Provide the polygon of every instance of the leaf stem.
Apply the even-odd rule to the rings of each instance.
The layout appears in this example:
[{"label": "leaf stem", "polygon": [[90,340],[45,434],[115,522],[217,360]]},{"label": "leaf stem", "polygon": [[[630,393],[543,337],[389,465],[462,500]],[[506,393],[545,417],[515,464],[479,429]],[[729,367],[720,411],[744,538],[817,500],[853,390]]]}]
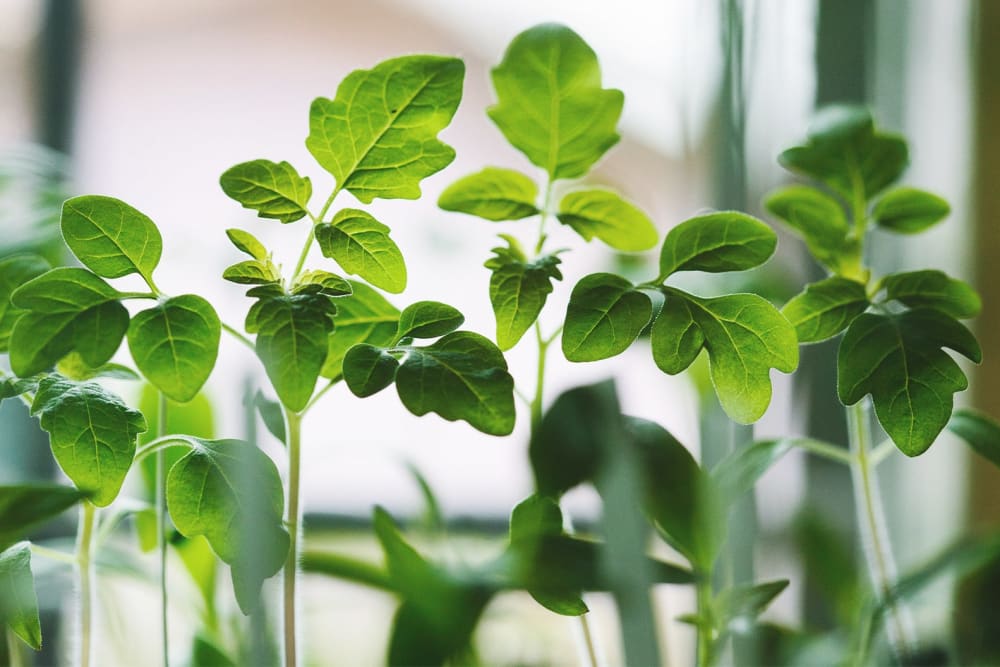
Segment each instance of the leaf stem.
[{"label": "leaf stem", "polygon": [[854,465],[856,460],[852,453],[832,444],[810,438],[795,438],[791,440],[793,445],[805,450],[810,453],[835,462],[850,466]]},{"label": "leaf stem", "polygon": [[535,391],[534,396],[530,404],[530,416],[531,432],[533,435],[542,419],[544,383],[546,366],[546,361],[549,342],[543,337],[540,324],[537,320],[534,326],[537,344],[538,354]]},{"label": "leaf stem", "polygon": [[303,414],[309,411],[317,402],[323,396],[338,383],[343,379],[342,375],[337,376],[337,377],[330,379],[330,381],[317,392],[312,397],[303,410]]},{"label": "leaf stem", "polygon": [[[167,561],[167,541],[166,537],[167,523],[165,499],[165,481],[166,476],[164,452],[164,447],[156,450],[155,469],[155,507],[159,569],[162,659],[164,667],[169,667],[169,637],[168,614]],[[159,394],[157,420],[157,438],[162,438],[167,433],[167,422],[168,404],[166,395],[161,390]]]},{"label": "leaf stem", "polygon": [[887,439],[872,449],[869,458],[870,465],[873,469],[880,464],[897,449],[891,439]]},{"label": "leaf stem", "polygon": [[177,446],[191,446],[189,442],[182,436],[172,434],[159,437],[142,446],[137,450],[133,461],[133,465],[137,465],[148,456],[170,447]]},{"label": "leaf stem", "polygon": [[284,567],[283,598],[284,628],[284,667],[297,667],[296,620],[296,582],[300,549],[299,533],[301,518],[299,502],[300,487],[301,439],[301,415],[284,407],[287,428],[289,463],[289,474],[287,512],[287,526],[290,538],[290,551]]},{"label": "leaf stem", "polygon": [[250,349],[256,351],[254,343],[239,331],[233,327],[222,321],[221,325],[224,330]]},{"label": "leaf stem", "polygon": [[130,299],[149,299],[154,300],[158,298],[157,294],[153,292],[120,292],[116,298],[123,300]]},{"label": "leaf stem", "polygon": [[896,567],[890,548],[881,501],[869,458],[871,439],[871,425],[867,407],[867,398],[847,408],[850,447],[855,459],[852,471],[857,517],[870,577],[879,599],[885,602],[889,619],[887,633],[890,645],[898,663],[904,664],[912,645],[905,608],[891,597],[891,588],[896,578]]},{"label": "leaf stem", "polygon": [[601,665],[597,652],[592,632],[588,612],[578,616],[580,627],[582,632],[583,640],[590,667],[600,667]]},{"label": "leaf stem", "polygon": [[78,562],[76,557],[72,554],[47,547],[32,542],[30,547],[32,554],[66,565],[75,566]]},{"label": "leaf stem", "polygon": [[76,558],[77,563],[80,595],[79,604],[79,650],[78,667],[89,667],[91,663],[92,645],[92,624],[93,602],[92,577],[93,573],[92,558],[92,541],[96,512],[96,506],[84,499],[81,506]]},{"label": "leaf stem", "polygon": [[696,667],[709,667],[712,663],[712,645],[713,639],[711,630],[710,611],[712,592],[711,576],[698,576],[695,583],[696,589],[696,599],[697,613],[699,622],[696,626],[697,641],[696,652]]},{"label": "leaf stem", "polygon": [[302,271],[315,237],[314,232],[315,227],[327,214],[335,199],[342,189],[342,185],[337,185],[327,199],[318,216],[308,216],[313,220],[313,224],[310,228],[308,236],[300,254],[293,273],[288,284],[293,284]]},{"label": "leaf stem", "polygon": [[20,644],[20,640],[11,628],[7,627],[5,629],[9,660],[10,667],[28,667],[27,663],[24,658],[24,653]]},{"label": "leaf stem", "polygon": [[545,225],[547,220],[550,216],[550,209],[553,186],[553,183],[550,177],[546,177],[546,182],[540,219],[538,233],[538,240],[535,249],[535,255],[540,254],[546,239],[545,230]]}]

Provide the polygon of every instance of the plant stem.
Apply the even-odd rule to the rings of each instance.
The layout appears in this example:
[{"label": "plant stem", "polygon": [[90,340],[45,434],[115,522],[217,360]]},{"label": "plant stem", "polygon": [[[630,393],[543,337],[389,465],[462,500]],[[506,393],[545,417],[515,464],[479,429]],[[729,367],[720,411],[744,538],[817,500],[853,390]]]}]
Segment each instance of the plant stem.
[{"label": "plant stem", "polygon": [[858,524],[861,532],[865,557],[869,572],[877,596],[887,604],[887,633],[890,645],[899,663],[903,662],[912,644],[904,609],[890,597],[891,588],[896,578],[896,568],[886,531],[883,510],[869,455],[871,444],[871,424],[865,399],[847,408],[850,447],[855,459],[852,469],[852,475]]},{"label": "plant stem", "polygon": [[289,479],[287,509],[287,526],[290,537],[291,549],[284,568],[284,667],[297,667],[296,646],[296,583],[298,564],[298,557],[300,552],[299,535],[301,512],[299,507],[301,442],[301,415],[285,408],[288,442],[289,466]]},{"label": "plant stem", "polygon": [[318,216],[308,215],[313,220],[313,224],[299,257],[294,271],[288,284],[292,284],[301,273],[315,237],[314,232],[316,224],[320,223],[328,212],[336,197],[342,189],[341,185],[337,185],[332,192],[326,201]]},{"label": "plant stem", "polygon": [[255,352],[255,346],[253,342],[235,328],[223,322],[221,325],[223,330],[224,330],[250,349]]},{"label": "plant stem", "polygon": [[69,553],[42,546],[36,543],[32,542],[30,546],[32,554],[66,565],[74,566],[78,563],[75,556]]},{"label": "plant stem", "polygon": [[[155,506],[159,570],[162,656],[164,667],[169,667],[168,591],[167,586],[167,555],[165,489],[165,468],[164,449],[156,450],[155,467]],[[166,395],[160,390],[159,395],[157,421],[157,437],[162,438],[167,432],[167,415],[168,411]]]},{"label": "plant stem", "polygon": [[27,663],[24,659],[24,654],[20,644],[20,640],[16,634],[8,627],[6,630],[6,638],[10,667],[27,667]]},{"label": "plant stem", "polygon": [[80,520],[77,547],[77,562],[80,594],[79,607],[79,656],[78,667],[90,667],[92,644],[92,614],[93,608],[92,573],[92,541],[96,512],[96,507],[88,501],[84,500],[81,505]]},{"label": "plant stem", "polygon": [[710,576],[703,573],[696,580],[696,597],[697,613],[699,620],[696,630],[697,635],[696,660],[697,667],[709,667],[712,663],[712,649],[711,622],[708,616],[712,595],[712,584]]},{"label": "plant stem", "polygon": [[531,433],[534,433],[541,421],[543,408],[543,400],[544,384],[548,346],[551,343],[543,337],[540,324],[536,321],[534,327],[536,336],[538,355],[537,364],[535,394],[530,404],[530,415]]}]

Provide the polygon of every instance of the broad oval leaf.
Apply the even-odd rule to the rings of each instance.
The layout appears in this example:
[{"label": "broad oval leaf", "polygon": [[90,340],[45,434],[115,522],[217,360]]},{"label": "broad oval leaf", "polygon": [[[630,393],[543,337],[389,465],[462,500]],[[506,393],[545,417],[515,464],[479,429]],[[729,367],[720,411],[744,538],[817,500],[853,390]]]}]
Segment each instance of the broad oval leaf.
[{"label": "broad oval leaf", "polygon": [[334,327],[331,319],[336,311],[330,298],[320,294],[302,294],[260,300],[255,319],[257,335],[255,347],[267,374],[281,402],[291,410],[297,412],[303,409],[311,397],[327,354],[328,338]]},{"label": "broad oval leaf", "polygon": [[405,308],[399,316],[398,328],[396,338],[400,339],[408,337],[417,338],[436,338],[455,330],[464,323],[464,317],[461,312],[449,305],[433,301],[419,301]]},{"label": "broad oval leaf", "polygon": [[235,228],[226,229],[227,236],[236,248],[249,255],[254,259],[261,261],[266,260],[268,255],[266,248],[258,239],[248,232]]},{"label": "broad oval leaf", "polygon": [[265,285],[278,282],[281,277],[277,269],[270,261],[266,260],[246,260],[227,267],[222,274],[223,279],[239,284],[258,285]]},{"label": "broad oval leaf", "polygon": [[177,440],[191,448],[169,471],[166,482],[166,498],[171,517],[180,532],[186,536],[204,535],[217,555],[231,567],[234,590],[241,609],[247,615],[257,607],[263,581],[280,571],[289,554],[290,540],[282,520],[284,509],[283,487],[277,468],[268,456],[251,444],[240,440],[207,440],[185,436]]},{"label": "broad oval leaf", "polygon": [[899,301],[912,309],[924,307],[937,309],[957,319],[965,319],[976,317],[980,312],[982,304],[978,293],[968,284],[963,281],[951,278],[941,271],[930,270],[887,275],[883,281],[887,298]]},{"label": "broad oval leaf", "polygon": [[39,417],[41,428],[49,434],[51,448],[58,464],[78,489],[90,493],[90,501],[100,507],[107,506],[116,498],[133,461],[138,434],[146,431],[147,425],[142,414],[127,407],[120,398],[94,382],[78,383],[70,382],[56,375],[50,375],[41,380],[31,408],[31,413]]},{"label": "broad oval leaf", "polygon": [[[660,318],[666,313],[670,322],[677,322],[677,328],[662,326],[652,332],[654,350],[661,346],[669,348],[676,347],[674,340],[692,336],[689,330],[693,322],[701,331],[708,354],[712,381],[723,408],[732,419],[740,423],[752,423],[762,416],[770,403],[771,393],[770,370],[774,368],[785,373],[793,372],[798,364],[798,345],[794,328],[768,301],[754,294],[735,294],[712,298],[700,298],[672,288],[667,292]],[[688,312],[681,317],[673,317],[669,314],[672,308],[685,308]],[[660,365],[664,372],[676,371],[675,367]],[[670,343],[662,342],[668,336]],[[659,362],[663,356],[653,358]]]},{"label": "broad oval leaf", "polygon": [[521,33],[510,43],[501,63],[491,71],[499,103],[487,110],[489,115],[512,145],[526,155],[531,162],[547,171],[551,180],[578,177],[585,174],[619,138],[616,129],[624,101],[622,91],[602,88],[600,67],[595,53],[580,36],[565,26],[550,23],[537,26]]},{"label": "broad oval leaf", "polygon": [[850,256],[855,254],[857,243],[848,239],[850,229],[843,204],[832,196],[815,188],[803,185],[790,185],[771,193],[764,202],[765,209],[788,225],[803,239],[814,258],[837,273],[843,273],[849,264]]},{"label": "broad oval leaf", "polygon": [[705,337],[695,318],[690,305],[684,299],[672,299],[669,307],[664,304],[654,322],[650,334],[651,348],[655,364],[667,374],[674,375],[686,370],[695,360],[704,347]]},{"label": "broad oval leaf", "polygon": [[1000,424],[986,415],[973,410],[965,409],[959,409],[953,413],[947,424],[947,428],[966,442],[973,450],[996,466],[1000,468]]},{"label": "broad oval leaf", "polygon": [[782,309],[782,313],[795,328],[800,343],[819,342],[830,338],[845,330],[852,320],[866,310],[869,304],[865,286],[855,281],[834,276],[808,285],[804,291],[790,300]]},{"label": "broad oval leaf", "polygon": [[438,199],[438,206],[444,210],[465,213],[493,221],[518,220],[541,213],[536,204],[538,196],[538,186],[532,179],[517,171],[503,168],[486,167],[482,171],[463,177],[444,190]]},{"label": "broad oval leaf", "polygon": [[929,228],[942,220],[950,214],[950,207],[947,201],[940,197],[931,193],[913,188],[901,187],[887,193],[881,197],[872,210],[872,217],[879,226],[895,232],[910,234],[917,233]]},{"label": "broad oval leaf", "polygon": [[294,222],[306,216],[308,203],[312,193],[311,180],[306,177],[301,177],[292,165],[285,161],[278,163],[267,160],[259,159],[235,165],[221,175],[220,184],[225,193],[244,207],[258,212],[258,217],[276,219],[284,223]]},{"label": "broad oval leaf", "polygon": [[415,199],[420,197],[419,181],[449,165],[455,157],[454,149],[437,139],[437,134],[449,124],[461,99],[465,65],[457,58],[423,55],[413,55],[386,60],[369,70],[355,70],[340,83],[335,99],[317,98],[310,108],[310,132],[305,144],[319,164],[334,176],[338,187],[349,191],[365,204],[377,197]]},{"label": "broad oval leaf", "polygon": [[213,370],[218,352],[221,330],[221,323],[213,307],[204,299],[195,295],[184,295],[164,300],[152,308],[142,311],[133,317],[127,334],[130,351],[141,373],[170,399],[182,403],[189,401],[197,394]]},{"label": "broad oval leaf", "polygon": [[293,294],[307,293],[312,294],[322,294],[332,297],[339,297],[351,295],[353,290],[350,282],[335,274],[320,270],[309,270],[302,273],[297,279],[293,288]]},{"label": "broad oval leaf", "polygon": [[138,272],[148,284],[152,282],[152,274],[158,263],[162,252],[162,240],[158,229],[149,217],[122,201],[111,197],[94,195],[86,195],[69,199],[63,205],[61,223],[62,234],[67,244],[77,258],[88,268],[102,277],[115,278]]},{"label": "broad oval leaf", "polygon": [[558,267],[561,261],[555,254],[541,256],[528,262],[512,238],[507,237],[508,247],[498,247],[493,249],[495,256],[486,262],[486,267],[492,269],[489,291],[491,304],[496,318],[496,337],[499,348],[504,351],[511,349],[535,322],[553,288],[552,280],[562,280],[562,274]]},{"label": "broad oval leaf", "polygon": [[931,309],[917,309],[894,315],[865,313],[854,320],[845,334],[838,352],[838,396],[845,405],[853,405],[870,393],[880,423],[898,448],[908,456],[918,456],[928,449],[952,415],[954,393],[965,389],[968,383],[964,373],[954,359],[941,349],[947,347],[978,363],[981,359],[981,350],[973,334],[958,322],[943,312]]},{"label": "broad oval leaf", "polygon": [[[31,551],[29,542],[19,542],[0,552],[0,626],[6,627],[33,649],[37,651],[41,649],[42,638],[37,599],[31,567]],[[18,649],[13,646],[9,648],[12,653]]]},{"label": "broad oval leaf", "polygon": [[406,266],[401,251],[389,235],[389,228],[364,211],[356,209],[343,209],[337,213],[331,223],[321,223],[315,226],[314,233],[323,255],[333,259],[349,274],[356,274],[371,284],[392,293],[400,293],[405,289],[407,278]]},{"label": "broad oval leaf", "polygon": [[396,376],[396,385],[399,396],[405,407],[414,414],[420,416],[432,411],[449,421],[464,420],[478,430],[491,435],[507,435],[512,432],[515,420],[513,381],[502,353],[487,339],[475,333],[458,331],[446,335],[428,347],[409,349]]},{"label": "broad oval leaf", "polygon": [[656,245],[658,238],[656,227],[646,214],[633,204],[611,190],[594,189],[571,192],[561,200],[557,216],[560,222],[569,226],[587,241],[596,237],[611,247],[626,252],[638,252],[650,249]]},{"label": "broad oval leaf", "polygon": [[85,269],[72,267],[60,267],[46,272],[23,284],[12,293],[11,302],[19,308],[39,313],[78,313],[94,306],[119,299],[121,295],[118,291],[97,275]]},{"label": "broad oval leaf", "polygon": [[660,279],[664,280],[672,274],[679,271],[725,272],[747,270],[763,264],[773,253],[777,244],[777,236],[769,226],[754,217],[735,211],[724,211],[699,216],[686,220],[669,231],[665,237],[660,256]]},{"label": "broad oval leaf", "polygon": [[24,535],[37,525],[53,518],[72,507],[85,498],[86,494],[75,488],[53,484],[33,484],[31,485],[0,486],[0,545],[10,543],[13,539]]},{"label": "broad oval leaf", "polygon": [[568,360],[576,362],[594,361],[611,357],[621,353],[633,343],[652,316],[652,303],[648,296],[636,290],[633,284],[616,274],[598,273],[584,277],[573,289],[568,306],[562,338],[562,350]]},{"label": "broad oval leaf", "polygon": [[364,283],[350,281],[353,292],[351,296],[337,299],[337,312],[334,318],[334,332],[329,337],[328,354],[321,372],[322,376],[329,378],[335,378],[341,375],[344,356],[355,344],[366,343],[379,347],[390,346],[395,340],[400,311],[387,301],[381,294]]},{"label": "broad oval leaf", "polygon": [[10,361],[12,370],[19,376],[27,377],[47,370],[75,349],[88,365],[95,368],[104,365],[116,352],[128,327],[129,321],[128,312],[120,302],[109,301],[80,312],[36,313],[30,312],[22,316],[15,325],[10,337]]},{"label": "broad oval leaf", "polygon": [[384,350],[368,344],[355,345],[348,351],[343,361],[343,375],[348,387],[356,396],[364,398],[375,394],[391,384],[395,379],[399,364],[396,358]]},{"label": "broad oval leaf", "polygon": [[12,304],[11,295],[16,289],[36,277],[46,272],[50,267],[49,263],[42,257],[34,255],[23,254],[10,257],[0,260],[0,352],[7,352],[10,336],[16,320],[24,314],[25,310]]}]

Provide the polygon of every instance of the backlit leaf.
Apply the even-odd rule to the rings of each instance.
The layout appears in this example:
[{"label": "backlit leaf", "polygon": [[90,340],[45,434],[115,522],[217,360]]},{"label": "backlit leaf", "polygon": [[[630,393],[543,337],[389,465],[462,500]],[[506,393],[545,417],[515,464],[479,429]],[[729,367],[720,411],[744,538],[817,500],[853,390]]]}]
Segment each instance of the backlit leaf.
[{"label": "backlit leaf", "polygon": [[341,374],[343,359],[348,350],[360,342],[382,347],[390,345],[395,341],[399,311],[378,292],[367,285],[359,282],[350,281],[353,291],[352,296],[337,299],[337,312],[334,317],[335,331],[329,338],[328,354],[321,373],[324,377],[335,378]]},{"label": "backlit leaf", "polygon": [[795,328],[800,343],[818,342],[832,337],[845,330],[852,320],[866,310],[869,305],[866,290],[863,284],[841,277],[831,277],[826,279],[807,285],[805,291],[794,297],[783,307],[782,313]]},{"label": "backlit leaf", "polygon": [[646,214],[633,204],[610,190],[595,189],[571,192],[561,200],[557,216],[560,222],[571,227],[587,241],[596,237],[611,247],[625,252],[637,252],[647,250],[657,245],[658,236],[655,226]]},{"label": "backlit leaf", "polygon": [[364,211],[353,209],[344,209],[338,212],[331,223],[321,223],[315,226],[315,236],[324,256],[334,259],[347,273],[358,275],[371,284],[392,293],[400,293],[405,289],[407,278],[406,268],[402,254],[395,242],[389,236],[389,228]]},{"label": "backlit leaf", "polygon": [[10,337],[10,361],[12,370],[19,376],[25,377],[45,371],[75,349],[89,366],[97,368],[106,363],[116,352],[129,324],[128,311],[117,301],[107,301],[81,312],[27,313],[17,321]]},{"label": "backlit leaf", "polygon": [[872,217],[879,226],[895,232],[911,234],[920,232],[934,225],[949,215],[950,207],[947,201],[931,193],[908,187],[900,187],[887,193],[881,197],[872,210]]},{"label": "backlit leaf", "polygon": [[0,260],[0,353],[8,350],[9,339],[14,325],[17,320],[25,311],[11,303],[11,295],[14,290],[36,277],[46,272],[49,268],[49,264],[44,258],[34,255],[17,255]]},{"label": "backlit leaf", "polygon": [[512,237],[506,237],[509,246],[493,248],[495,256],[486,262],[486,267],[492,270],[490,282],[490,299],[496,319],[496,337],[499,348],[505,351],[511,349],[538,318],[548,296],[553,291],[552,280],[562,280],[562,274],[558,267],[562,261],[554,254],[540,256],[529,262]]},{"label": "backlit leaf", "polygon": [[763,264],[774,252],[777,242],[777,237],[774,231],[764,223],[751,216],[735,211],[724,211],[699,216],[687,220],[671,229],[665,237],[660,256],[660,279],[664,280],[670,275],[679,271],[725,272],[747,270]]},{"label": "backlit leaf", "polygon": [[278,282],[281,277],[276,267],[268,260],[245,260],[230,266],[225,269],[222,275],[223,279],[239,284],[263,285]]},{"label": "backlit leaf", "polygon": [[420,338],[436,338],[453,331],[464,323],[464,316],[454,307],[436,301],[419,301],[405,308],[400,315],[396,337],[400,339],[407,337]]},{"label": "backlit leaf", "polygon": [[984,414],[968,409],[959,409],[953,413],[947,424],[948,429],[963,439],[972,449],[998,467],[1000,467],[1000,424]]},{"label": "backlit leaf", "polygon": [[652,304],[648,296],[636,290],[632,283],[614,274],[599,273],[586,276],[573,289],[568,306],[562,338],[562,350],[568,360],[576,362],[593,361],[608,358],[619,354],[629,347],[652,317]]},{"label": "backlit leaf", "polygon": [[363,202],[370,203],[375,197],[415,199],[420,196],[419,181],[449,165],[456,155],[453,149],[437,139],[437,134],[449,124],[461,98],[465,64],[457,58],[423,55],[413,55],[386,60],[369,70],[357,70],[348,75],[338,87],[335,99],[317,98],[310,108],[310,132],[305,144],[319,164],[334,176],[338,187],[348,190]]},{"label": "backlit leaf", "polygon": [[532,179],[519,172],[510,169],[487,167],[481,171],[459,179],[443,191],[438,200],[438,206],[445,210],[470,214],[492,221],[516,220],[536,215],[540,212],[536,205],[538,194],[538,187]]},{"label": "backlit leaf", "polygon": [[[37,599],[31,567],[31,551],[29,542],[20,542],[0,552],[0,625],[10,629],[16,635],[36,651],[41,649],[42,639]],[[15,651],[17,647],[11,647],[10,651]]]},{"label": "backlit leaf", "polygon": [[934,270],[925,270],[888,275],[883,280],[887,298],[899,301],[911,308],[935,308],[957,319],[967,319],[979,315],[982,305],[980,297],[972,287],[963,281],[951,278],[942,272]]},{"label": "backlit leaf", "polygon": [[226,229],[227,236],[236,248],[249,255],[254,259],[261,261],[266,260],[268,255],[266,248],[258,239],[248,232],[235,228]]},{"label": "backlit leaf", "polygon": [[335,274],[320,270],[310,270],[302,273],[297,280],[293,288],[293,294],[322,294],[332,297],[346,296],[352,294],[352,286],[347,280]]},{"label": "backlit leaf", "polygon": [[307,215],[307,206],[312,193],[310,178],[300,176],[291,164],[284,161],[277,163],[267,160],[259,159],[235,165],[221,175],[220,184],[225,193],[244,207],[258,212],[258,217],[276,219],[284,223],[296,221]]},{"label": "backlit leaf", "polygon": [[850,230],[843,205],[834,197],[815,188],[803,185],[790,185],[771,193],[764,202],[765,209],[786,224],[805,242],[809,251],[819,262],[840,275],[847,266],[846,257],[854,253],[858,242],[847,237]]},{"label": "backlit leaf", "polygon": [[542,24],[521,33],[511,42],[501,63],[491,71],[499,102],[487,112],[512,145],[526,155],[531,162],[547,171],[551,180],[583,176],[619,138],[616,128],[625,98],[620,90],[602,88],[600,67],[596,55],[581,37],[564,25]]},{"label": "backlit leaf", "polygon": [[24,535],[38,524],[53,518],[80,502],[86,495],[79,490],[68,486],[49,484],[34,484],[32,485],[0,486],[0,545],[7,544],[14,538]]},{"label": "backlit leaf", "polygon": [[67,200],[63,206],[61,224],[62,234],[68,246],[80,261],[95,273],[105,278],[115,278],[138,272],[147,282],[151,281],[153,272],[159,261],[162,250],[162,239],[156,226],[150,218],[121,200],[105,196],[85,195]]},{"label": "backlit leaf", "polygon": [[60,267],[46,272],[23,284],[12,293],[11,300],[14,305],[22,309],[40,313],[60,313],[69,312],[78,313],[94,306],[119,299],[120,295],[118,291],[97,275],[85,269],[68,267]]}]

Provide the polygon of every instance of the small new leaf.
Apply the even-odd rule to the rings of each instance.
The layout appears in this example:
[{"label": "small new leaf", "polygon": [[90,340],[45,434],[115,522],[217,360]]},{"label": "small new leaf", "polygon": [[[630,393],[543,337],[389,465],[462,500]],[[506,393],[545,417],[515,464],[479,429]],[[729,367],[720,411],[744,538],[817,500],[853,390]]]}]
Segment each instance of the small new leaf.
[{"label": "small new leaf", "polygon": [[394,356],[380,348],[366,344],[353,346],[343,359],[343,375],[348,387],[356,396],[364,398],[375,394],[391,384],[395,379],[399,364]]},{"label": "small new leaf", "polygon": [[834,276],[808,285],[804,291],[790,300],[784,307],[781,312],[795,328],[800,343],[818,342],[831,338],[846,329],[853,319],[865,311],[869,305],[865,286],[855,281]]},{"label": "small new leaf", "polygon": [[850,229],[843,206],[837,199],[815,188],[803,185],[792,185],[780,189],[769,195],[764,203],[766,210],[790,227],[805,243],[810,253],[817,261],[840,275],[846,268],[848,255],[854,254],[856,243],[847,239]]},{"label": "small new leaf", "polygon": [[616,128],[624,100],[622,91],[602,88],[600,67],[596,55],[581,37],[564,25],[542,24],[521,33],[510,44],[501,63],[492,70],[492,78],[499,102],[488,110],[489,115],[512,145],[526,155],[531,162],[547,171],[551,180],[583,176],[619,138]]},{"label": "small new leaf", "polygon": [[49,434],[51,447],[56,461],[70,480],[81,490],[90,493],[90,501],[100,507],[107,506],[116,498],[133,461],[138,434],[146,431],[146,422],[142,414],[127,407],[121,399],[94,382],[72,383],[56,375],[50,375],[41,380],[30,413],[39,417],[41,428]]},{"label": "small new leaf", "polygon": [[672,274],[681,271],[729,272],[747,270],[763,264],[773,253],[777,244],[777,236],[769,226],[754,217],[735,211],[724,211],[699,216],[686,220],[669,231],[664,240],[660,256],[660,281],[664,280]]},{"label": "small new leaf", "polygon": [[370,203],[375,197],[415,199],[420,197],[419,182],[450,164],[456,155],[453,149],[436,138],[437,134],[449,124],[461,98],[465,68],[463,62],[456,58],[424,55],[413,55],[387,60],[368,70],[357,70],[348,75],[338,87],[335,99],[317,98],[310,108],[310,132],[305,144],[319,164],[333,175],[339,188],[346,189],[364,203]]},{"label": "small new leaf", "polygon": [[138,272],[148,284],[152,284],[152,274],[158,263],[162,252],[162,239],[156,226],[150,218],[121,200],[104,196],[86,195],[69,199],[63,205],[61,223],[62,234],[67,244],[76,257],[93,272],[105,278],[115,278]]},{"label": "small new leaf", "polygon": [[24,535],[35,526],[53,518],[80,502],[86,495],[77,489],[63,485],[47,484],[33,484],[14,486],[0,486],[0,544],[8,544],[16,538]]},{"label": "small new leaf", "polygon": [[966,319],[978,316],[982,306],[980,297],[972,287],[963,281],[951,278],[942,272],[934,270],[924,270],[890,275],[884,278],[883,284],[888,299],[896,300],[911,308],[919,308],[924,307],[937,309],[957,319]]},{"label": "small new leaf", "polygon": [[307,205],[312,193],[311,179],[299,175],[292,165],[284,161],[277,163],[267,160],[259,159],[235,165],[221,175],[220,184],[225,193],[244,207],[258,212],[258,217],[276,219],[284,223],[294,222],[307,215]]},{"label": "small new leaf", "polygon": [[899,449],[908,456],[917,456],[927,450],[947,423],[952,413],[954,393],[966,389],[968,382],[959,364],[941,348],[947,347],[978,363],[981,358],[981,350],[974,336],[961,324],[943,312],[932,309],[915,309],[899,314],[863,314],[852,322],[841,343],[838,355],[838,394],[844,405],[853,405],[870,393],[880,423]]},{"label": "small new leaf", "polygon": [[400,312],[379,293],[364,283],[349,281],[353,291],[352,295],[337,300],[337,312],[334,318],[335,331],[329,338],[328,354],[321,373],[324,377],[335,378],[341,375],[344,356],[355,344],[366,343],[380,347],[390,346],[395,340]]},{"label": "small new leaf", "polygon": [[140,312],[132,319],[127,336],[132,356],[141,373],[171,400],[182,403],[189,401],[197,394],[213,370],[217,356],[221,333],[221,323],[213,307],[204,299],[195,295],[184,295],[163,300],[152,308]]},{"label": "small new leaf", "polygon": [[[29,542],[20,542],[0,552],[0,626],[6,627],[32,648],[37,651],[41,649],[42,639],[37,598],[34,585],[34,578],[31,568],[31,551]],[[11,652],[17,651],[17,647],[9,647]]]},{"label": "small new leaf", "polygon": [[612,191],[599,189],[571,192],[561,200],[557,216],[560,222],[569,226],[587,241],[596,237],[611,247],[626,252],[638,252],[650,249],[656,245],[658,236],[655,226],[646,214],[633,204]]},{"label": "small new leaf", "polygon": [[282,521],[284,506],[282,482],[276,467],[269,457],[249,443],[238,440],[207,440],[185,436],[177,441],[192,448],[170,470],[166,483],[166,498],[171,517],[180,532],[186,536],[204,535],[217,555],[231,566],[234,589],[241,610],[247,615],[257,607],[263,581],[279,572],[289,554],[290,540]]},{"label": "small new leaf", "polygon": [[337,213],[331,223],[319,223],[313,232],[324,256],[334,259],[348,274],[356,274],[371,284],[392,293],[400,293],[406,288],[407,272],[401,251],[389,236],[389,228],[366,212],[356,209],[343,209]]},{"label": "small new leaf", "polygon": [[438,200],[438,206],[445,210],[470,214],[492,221],[516,220],[536,215],[541,212],[537,207],[538,187],[532,179],[519,172],[509,169],[487,167],[481,171],[458,180],[443,191]]},{"label": "small new leaf", "polygon": [[341,297],[351,295],[353,290],[350,282],[335,274],[320,270],[309,270],[300,275],[293,288],[293,294],[322,294],[332,297]]},{"label": "small new leaf", "polygon": [[573,289],[568,306],[562,338],[562,350],[568,360],[576,362],[594,361],[611,357],[619,354],[629,347],[652,317],[652,303],[648,296],[636,290],[633,284],[616,274],[600,273],[584,277]]},{"label": "small new leaf", "polygon": [[510,237],[505,237],[509,246],[493,248],[495,255],[484,264],[492,270],[490,282],[490,299],[496,319],[496,338],[499,348],[504,351],[511,349],[538,318],[549,294],[553,291],[552,280],[562,280],[562,274],[558,267],[561,261],[555,254],[543,255],[528,263],[516,242]]},{"label": "small new leaf", "polygon": [[17,255],[0,260],[0,353],[8,350],[10,336],[15,323],[23,315],[25,310],[16,306],[11,303],[11,294],[19,287],[36,277],[44,273],[50,268],[48,263],[44,258],[34,255]]},{"label": "small new leaf", "polygon": [[277,269],[269,259],[255,260],[246,260],[230,266],[225,269],[222,276],[225,280],[239,284],[262,285],[276,283],[281,277]]},{"label": "small new leaf", "polygon": [[226,229],[227,236],[236,248],[249,255],[254,259],[261,261],[266,260],[268,255],[266,248],[258,239],[248,232],[235,228]]},{"label": "small new leaf", "polygon": [[419,301],[405,308],[399,316],[398,327],[395,339],[400,340],[407,337],[414,338],[437,338],[455,330],[464,323],[464,316],[452,306],[438,302],[430,301]]},{"label": "small new leaf", "polygon": [[934,194],[913,188],[901,187],[884,194],[872,209],[872,217],[879,226],[894,232],[910,234],[918,233],[931,227],[945,218],[950,212],[950,207],[947,201]]}]

